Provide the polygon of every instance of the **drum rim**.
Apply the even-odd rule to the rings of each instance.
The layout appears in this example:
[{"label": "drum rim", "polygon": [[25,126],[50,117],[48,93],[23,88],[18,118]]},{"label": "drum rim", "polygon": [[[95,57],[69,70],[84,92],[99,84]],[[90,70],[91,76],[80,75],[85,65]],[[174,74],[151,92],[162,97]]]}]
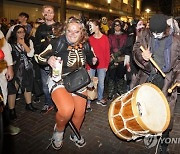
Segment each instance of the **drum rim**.
[{"label": "drum rim", "polygon": [[158,91],[158,92],[161,96],[164,101],[165,107],[166,107],[167,115],[166,119],[167,119],[165,124],[163,128],[162,127],[162,131],[158,132],[151,129],[143,122],[140,116],[137,108],[136,101],[134,98],[132,101],[132,108],[133,114],[137,117],[136,120],[139,125],[145,130],[149,130],[152,133],[160,133],[165,131],[169,125],[170,121],[170,109],[169,104],[165,96],[161,90],[155,85],[151,83],[145,83],[140,86],[138,87],[137,88],[133,94],[133,97],[136,96],[140,88],[144,85],[146,85],[152,87]]},{"label": "drum rim", "polygon": [[114,105],[117,100],[120,100],[121,96],[119,97],[114,100],[113,101],[110,105],[108,113],[108,116],[109,124],[111,128],[112,129],[114,134],[120,138],[126,140],[131,140],[132,138],[133,137],[128,137],[124,136],[120,133],[118,133],[116,127],[114,127],[114,125],[113,120],[110,119],[113,119],[112,116],[113,109],[112,111]]}]

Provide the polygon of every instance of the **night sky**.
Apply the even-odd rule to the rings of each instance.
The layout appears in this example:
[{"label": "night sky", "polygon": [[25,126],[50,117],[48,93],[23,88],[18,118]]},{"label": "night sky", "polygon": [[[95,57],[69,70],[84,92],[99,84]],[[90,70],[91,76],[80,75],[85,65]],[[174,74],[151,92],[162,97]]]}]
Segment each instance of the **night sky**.
[{"label": "night sky", "polygon": [[[142,2],[142,11],[143,11],[148,8],[153,11],[158,12],[162,12],[162,13],[167,15],[171,15],[171,6],[172,0],[144,0]],[[159,5],[158,6],[158,1],[159,1]]]}]

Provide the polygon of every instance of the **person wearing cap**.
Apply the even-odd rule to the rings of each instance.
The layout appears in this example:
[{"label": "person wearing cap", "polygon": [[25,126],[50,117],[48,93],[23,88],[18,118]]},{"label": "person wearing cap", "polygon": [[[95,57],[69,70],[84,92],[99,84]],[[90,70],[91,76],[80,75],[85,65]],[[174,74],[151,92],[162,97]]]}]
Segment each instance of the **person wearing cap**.
[{"label": "person wearing cap", "polygon": [[[134,45],[133,53],[133,57],[135,61],[140,68],[138,75],[139,79],[139,84],[141,84],[145,82],[151,82],[160,88],[166,97],[170,107],[171,113],[171,121],[169,126],[165,132],[163,132],[162,138],[167,138],[169,137],[169,133],[172,129],[173,123],[173,116],[175,105],[177,98],[177,88],[173,90],[174,91],[170,94],[168,93],[168,89],[172,86],[175,74],[174,72],[175,66],[178,61],[178,55],[180,52],[180,41],[178,37],[172,33],[170,33],[170,28],[167,23],[167,18],[165,15],[161,14],[155,14],[150,20],[150,31],[148,30],[143,32],[141,37],[139,36]],[[167,78],[164,78],[150,62],[150,58],[153,58],[154,60],[165,74]],[[168,145],[164,143],[161,143],[159,147],[160,152],[162,153],[166,153],[167,151],[167,147]],[[141,52],[140,46],[144,47],[145,51]]]}]

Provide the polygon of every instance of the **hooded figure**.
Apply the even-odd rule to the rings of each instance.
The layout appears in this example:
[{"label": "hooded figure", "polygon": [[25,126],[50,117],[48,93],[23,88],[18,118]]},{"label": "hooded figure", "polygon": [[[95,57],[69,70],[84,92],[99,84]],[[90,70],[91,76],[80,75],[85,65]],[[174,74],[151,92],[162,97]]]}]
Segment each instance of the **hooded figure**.
[{"label": "hooded figure", "polygon": [[[167,100],[169,104],[171,116],[171,120],[169,125],[165,132],[163,132],[162,137],[164,141],[167,137],[169,137],[169,132],[172,130],[173,122],[174,109],[177,98],[177,89],[174,89],[170,95],[168,92],[168,88],[170,88],[174,82],[174,78],[176,75],[175,66],[176,68],[177,63],[179,63],[179,58],[178,58],[180,51],[180,41],[178,37],[172,33],[170,33],[170,28],[167,24],[167,18],[165,15],[161,14],[155,14],[150,20],[150,32],[148,31],[144,31],[141,36],[139,36],[134,45],[133,53],[133,57],[135,61],[140,68],[138,75],[139,80],[139,84],[142,84],[146,82],[150,82],[154,84],[161,89],[167,99]],[[150,58],[153,58],[162,71],[163,72],[165,73],[166,77],[164,78],[161,74],[151,63]],[[165,143],[161,143],[159,147],[160,151],[165,153],[168,145]],[[142,52],[140,49],[140,46],[144,47],[146,50]]]}]

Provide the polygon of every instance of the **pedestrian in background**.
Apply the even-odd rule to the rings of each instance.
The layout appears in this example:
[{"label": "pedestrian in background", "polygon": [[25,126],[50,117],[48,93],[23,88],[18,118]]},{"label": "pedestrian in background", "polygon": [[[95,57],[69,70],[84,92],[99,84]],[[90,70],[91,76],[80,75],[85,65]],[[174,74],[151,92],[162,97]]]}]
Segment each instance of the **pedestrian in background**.
[{"label": "pedestrian in background", "polygon": [[[95,102],[100,105],[105,106],[107,105],[107,103],[104,98],[104,85],[107,69],[108,71],[108,68],[110,60],[110,50],[108,37],[100,31],[100,23],[98,20],[94,20],[93,19],[89,20],[89,29],[91,34],[92,34],[89,38],[89,42],[94,53],[94,54],[98,59],[98,63],[97,65],[88,67],[89,73],[91,78],[95,76],[97,72],[98,82],[98,100]],[[89,99],[88,102],[89,107],[91,102]]]},{"label": "pedestrian in background", "polygon": [[14,65],[13,66],[14,76],[12,80],[8,82],[8,103],[10,110],[10,116],[12,120],[17,118],[16,117],[15,106],[16,95],[19,89],[19,87],[24,94],[24,95],[26,103],[25,109],[29,111],[35,112],[38,109],[33,106],[32,102],[32,98],[33,78],[33,65],[31,61],[31,59],[34,55],[34,48],[33,43],[26,34],[27,34],[25,29],[24,26],[18,25],[14,27],[14,28],[10,38],[9,39],[9,43],[11,46],[13,61]]},{"label": "pedestrian in background", "polygon": [[[55,24],[54,17],[54,7],[53,7],[49,5],[44,5],[42,9],[42,13],[45,22],[39,26],[36,32],[35,37],[35,54],[38,54],[44,51],[49,44],[52,36],[53,36],[52,27],[53,24]],[[51,98],[48,87],[47,83],[50,71],[49,65],[41,65],[40,68],[41,78],[44,95],[45,99],[44,99],[45,101],[41,110],[41,113],[44,114],[45,114],[54,109],[54,104]]]}]

